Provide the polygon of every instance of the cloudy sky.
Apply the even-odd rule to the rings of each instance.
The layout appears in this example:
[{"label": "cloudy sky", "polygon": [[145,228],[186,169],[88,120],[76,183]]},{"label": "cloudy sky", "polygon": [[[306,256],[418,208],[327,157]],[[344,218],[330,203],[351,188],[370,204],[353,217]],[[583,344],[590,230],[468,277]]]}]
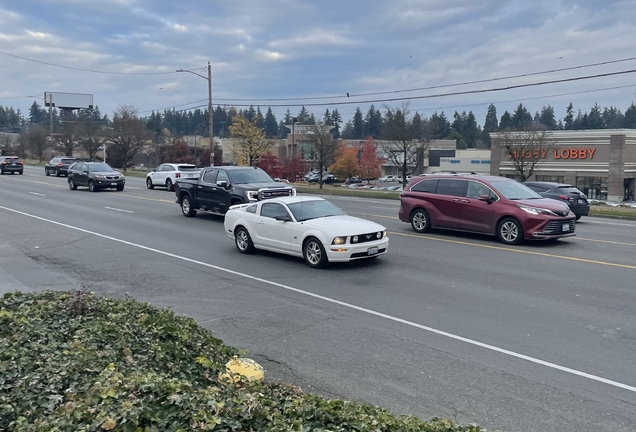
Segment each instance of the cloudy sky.
[{"label": "cloudy sky", "polygon": [[[494,103],[500,115],[522,103],[533,113],[549,103],[561,119],[569,102],[586,112],[595,103],[625,110],[636,98],[636,72],[498,91],[487,90],[636,70],[636,51],[636,9],[634,0],[295,0],[0,0],[0,105],[28,110],[29,106],[46,92],[90,93],[102,112],[110,114],[121,104],[134,105],[142,115],[167,108],[181,109],[207,105],[207,81],[190,73],[175,73],[182,67],[207,76],[207,61],[212,65],[214,105],[260,106],[264,113],[270,105],[280,121],[288,107],[294,115],[303,104],[317,116],[336,107],[346,122],[358,106],[365,112],[373,101],[376,107],[397,106],[410,98],[410,109],[428,117],[437,109],[452,118],[454,111],[472,110],[482,125],[488,103]],[[447,94],[477,90],[483,92],[458,95]],[[580,67],[603,62],[609,63],[591,67]]]}]

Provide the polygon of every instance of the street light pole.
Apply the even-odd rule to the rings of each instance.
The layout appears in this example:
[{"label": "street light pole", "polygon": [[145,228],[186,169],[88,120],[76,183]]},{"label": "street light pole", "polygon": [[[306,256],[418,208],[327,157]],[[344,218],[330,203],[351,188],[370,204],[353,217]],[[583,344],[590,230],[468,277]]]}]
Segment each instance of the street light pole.
[{"label": "street light pole", "polygon": [[291,179],[292,183],[295,183],[294,160],[295,134],[295,124],[298,120],[298,118],[296,117],[292,117],[292,137],[291,158]]},{"label": "street light pole", "polygon": [[213,121],[212,98],[212,85],[211,68],[211,64],[208,60],[207,77],[198,73],[189,70],[179,69],[175,72],[187,72],[193,74],[202,78],[208,81],[208,99],[209,121],[209,127],[210,155],[210,165],[214,167],[214,142]]}]

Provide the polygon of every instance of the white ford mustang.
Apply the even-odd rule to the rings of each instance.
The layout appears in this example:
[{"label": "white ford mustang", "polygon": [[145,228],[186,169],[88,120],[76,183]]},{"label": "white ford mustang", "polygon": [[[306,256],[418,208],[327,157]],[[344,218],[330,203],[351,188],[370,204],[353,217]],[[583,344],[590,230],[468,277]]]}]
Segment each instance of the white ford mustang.
[{"label": "white ford mustang", "polygon": [[330,262],[347,262],[352,260],[376,257],[387,253],[389,241],[385,227],[374,222],[347,215],[339,208],[330,202],[318,197],[295,196],[269,199],[254,203],[231,206],[225,215],[224,226],[229,237],[234,239],[237,249],[242,253],[251,253],[256,248],[302,257],[310,267],[319,268]]}]

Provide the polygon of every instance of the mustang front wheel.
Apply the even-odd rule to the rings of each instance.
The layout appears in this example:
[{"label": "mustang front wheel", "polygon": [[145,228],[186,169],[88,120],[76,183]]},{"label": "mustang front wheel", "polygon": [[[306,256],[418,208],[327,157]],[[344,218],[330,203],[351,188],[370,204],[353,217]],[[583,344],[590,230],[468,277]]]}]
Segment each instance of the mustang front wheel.
[{"label": "mustang front wheel", "polygon": [[246,229],[244,227],[240,227],[235,230],[235,243],[237,248],[241,253],[248,254],[252,253],[254,250],[254,246],[250,236]]},{"label": "mustang front wheel", "polygon": [[322,268],[326,264],[328,260],[324,248],[319,240],[311,236],[305,243],[303,250],[303,255],[305,260],[308,265],[314,268]]}]

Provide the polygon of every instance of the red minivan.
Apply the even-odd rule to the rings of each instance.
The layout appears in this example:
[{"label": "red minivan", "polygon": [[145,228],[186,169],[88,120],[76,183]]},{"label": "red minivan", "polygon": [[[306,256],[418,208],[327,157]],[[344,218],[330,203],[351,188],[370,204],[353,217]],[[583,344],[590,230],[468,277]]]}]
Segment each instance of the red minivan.
[{"label": "red minivan", "polygon": [[401,221],[411,223],[413,229],[420,234],[432,228],[447,229],[479,233],[497,236],[501,242],[511,245],[519,244],[524,240],[540,240],[555,239],[574,236],[576,218],[567,205],[561,202],[542,197],[531,189],[512,179],[502,177],[473,174],[432,174],[413,177],[400,196],[401,202],[399,217]]}]

